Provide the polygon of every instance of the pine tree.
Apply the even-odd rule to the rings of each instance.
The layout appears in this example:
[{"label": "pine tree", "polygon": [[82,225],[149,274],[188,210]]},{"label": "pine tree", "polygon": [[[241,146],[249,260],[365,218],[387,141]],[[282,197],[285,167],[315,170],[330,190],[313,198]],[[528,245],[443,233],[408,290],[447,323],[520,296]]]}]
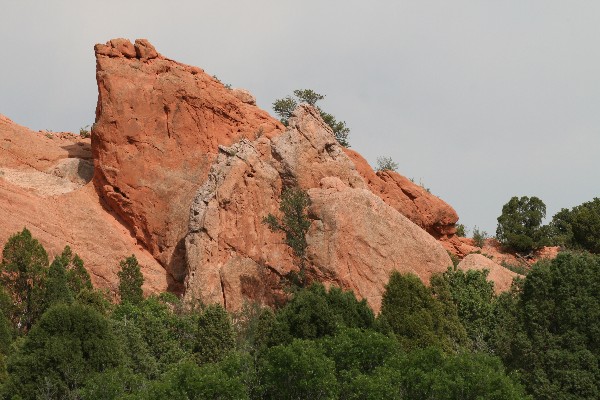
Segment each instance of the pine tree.
[{"label": "pine tree", "polygon": [[235,345],[235,334],[231,322],[227,313],[223,307],[219,305],[209,305],[200,316],[198,323],[198,327],[196,345],[194,350],[199,363],[215,362],[221,360],[227,352],[233,349]]},{"label": "pine tree", "polygon": [[42,245],[33,237],[28,229],[24,228],[23,231],[10,237],[3,250],[0,279],[13,300],[14,306],[11,319],[21,333],[28,332],[33,323],[41,314],[43,306],[43,290],[45,270],[48,265],[48,256]]},{"label": "pine tree", "polygon": [[130,302],[130,303],[137,304],[143,301],[143,292],[142,287],[144,279],[135,255],[133,255],[120,262],[120,266],[121,270],[117,273],[119,280],[119,294],[121,299],[121,303]]}]

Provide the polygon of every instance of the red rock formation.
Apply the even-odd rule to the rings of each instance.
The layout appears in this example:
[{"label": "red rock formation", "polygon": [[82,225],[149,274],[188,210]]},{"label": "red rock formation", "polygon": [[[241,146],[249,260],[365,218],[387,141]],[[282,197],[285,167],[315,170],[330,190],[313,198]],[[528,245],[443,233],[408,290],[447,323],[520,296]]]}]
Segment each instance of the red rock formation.
[{"label": "red rock formation", "polygon": [[378,196],[389,205],[401,213],[441,242],[447,250],[462,257],[474,249],[464,245],[456,235],[456,229],[455,225],[458,220],[458,215],[452,207],[436,196],[432,195],[426,189],[394,171],[381,171],[375,172],[360,154],[350,149],[344,149],[345,152],[355,164],[356,168],[374,194]]},{"label": "red rock formation", "polygon": [[154,293],[166,290],[166,278],[164,270],[149,253],[138,246],[126,228],[102,206],[99,198],[90,182],[92,171],[90,141],[68,133],[35,132],[14,123],[7,118],[0,116],[0,221],[0,246],[4,245],[10,236],[27,227],[44,246],[52,259],[68,245],[82,257],[95,285],[115,291],[118,285],[117,273],[120,260],[132,254],[138,258],[145,280],[145,293]]},{"label": "red rock formation", "polygon": [[487,257],[481,254],[469,254],[458,264],[457,268],[464,271],[471,270],[481,270],[486,269],[489,271],[488,280],[494,283],[494,289],[496,293],[507,291],[511,287],[513,279],[520,275],[503,267]]},{"label": "red rock formation", "polygon": [[114,39],[104,45],[100,44],[95,46],[99,95],[95,122],[92,133],[92,147],[96,171],[94,182],[100,194],[160,263],[165,266],[176,282],[181,282],[185,275],[183,240],[187,230],[190,205],[198,187],[203,184],[216,155],[218,145],[229,145],[242,138],[253,138],[263,134],[268,138],[284,129],[280,123],[252,104],[251,100],[241,92],[228,90],[220,82],[206,74],[203,70],[176,62],[159,55],[149,42],[137,39],[134,45],[125,39]]},{"label": "red rock formation", "polygon": [[[208,302],[220,302],[230,309],[239,308],[245,297],[268,303],[274,301],[273,296],[280,287],[279,278],[298,267],[280,233],[273,233],[261,222],[268,213],[278,214],[279,199],[283,186],[298,185],[307,190],[312,202],[309,213],[312,222],[307,237],[308,274],[316,280],[354,290],[358,297],[365,298],[375,310],[379,310],[382,292],[392,270],[413,272],[427,282],[432,273],[445,271],[452,263],[445,250],[436,240],[368,190],[353,164],[337,143],[331,131],[312,107],[300,106],[295,113],[286,132],[270,140],[264,136],[253,142],[243,141],[228,148],[223,147],[206,183],[200,188],[193,204],[186,244],[189,273],[186,283],[188,297],[199,297]],[[248,294],[248,288],[254,288],[252,295]]]},{"label": "red rock formation", "polygon": [[283,295],[281,277],[299,268],[281,233],[273,233],[261,222],[268,213],[277,214],[283,187],[299,186],[307,190],[312,202],[309,211],[311,226],[307,236],[307,274],[313,279],[351,289],[377,310],[391,270],[415,273],[427,283],[432,273],[445,271],[451,262],[443,246],[462,256],[473,249],[468,240],[455,237],[456,214],[450,206],[395,172],[374,172],[357,152],[341,148],[315,108],[303,105],[297,109],[288,129],[257,107],[253,95],[241,89],[228,89],[200,69],[175,62],[160,55],[147,40],[116,39],[95,46],[99,95],[91,142],[69,134],[35,133],[0,116],[0,219],[0,243],[26,225],[54,256],[67,244],[84,259],[96,285],[116,289],[118,261],[133,253],[141,262],[147,294],[167,290],[167,272],[171,291],[187,289],[186,297],[224,303],[228,309],[239,309],[247,298],[274,305]]}]

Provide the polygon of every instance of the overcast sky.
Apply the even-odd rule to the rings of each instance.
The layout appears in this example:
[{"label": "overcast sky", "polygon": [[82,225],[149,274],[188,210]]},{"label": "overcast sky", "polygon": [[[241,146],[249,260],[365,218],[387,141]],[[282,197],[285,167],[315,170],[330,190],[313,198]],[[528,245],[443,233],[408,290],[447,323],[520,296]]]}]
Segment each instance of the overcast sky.
[{"label": "overcast sky", "polygon": [[575,0],[405,1],[307,1],[268,0],[239,1],[158,1],[140,0],[64,1],[0,0],[0,113],[34,130],[74,131],[93,122],[97,95],[93,45],[117,37],[148,38],[164,56],[202,68],[236,87],[248,88],[257,98],[258,104],[271,112],[271,103],[298,88],[311,88],[327,96],[320,106],[351,127],[350,144],[374,166],[378,156],[391,156],[399,165],[399,172],[420,182],[454,207],[469,230],[475,225],[493,234],[502,205],[513,196],[539,196],[547,205],[549,218],[561,208],[574,206],[599,196],[600,167],[600,2]]}]

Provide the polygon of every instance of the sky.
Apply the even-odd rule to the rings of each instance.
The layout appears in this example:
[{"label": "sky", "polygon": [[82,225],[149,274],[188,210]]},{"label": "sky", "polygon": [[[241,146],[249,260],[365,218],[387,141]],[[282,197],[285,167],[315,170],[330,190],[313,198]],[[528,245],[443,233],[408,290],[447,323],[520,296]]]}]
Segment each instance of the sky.
[{"label": "sky", "polygon": [[470,233],[475,225],[493,236],[502,207],[512,196],[537,196],[545,202],[549,219],[562,208],[569,208],[600,196],[600,1],[559,0],[452,0],[362,0],[276,0],[164,1],[142,0],[64,1],[0,0],[0,113],[33,130],[74,131],[93,122],[97,97],[93,45],[117,37],[149,39],[161,54],[187,64],[199,66],[225,83],[250,90],[257,98],[258,105],[272,113],[271,103],[296,89],[309,88],[326,95],[320,107],[348,124],[350,145],[375,167],[378,156],[390,157],[399,164],[398,172],[422,184],[453,207]]}]

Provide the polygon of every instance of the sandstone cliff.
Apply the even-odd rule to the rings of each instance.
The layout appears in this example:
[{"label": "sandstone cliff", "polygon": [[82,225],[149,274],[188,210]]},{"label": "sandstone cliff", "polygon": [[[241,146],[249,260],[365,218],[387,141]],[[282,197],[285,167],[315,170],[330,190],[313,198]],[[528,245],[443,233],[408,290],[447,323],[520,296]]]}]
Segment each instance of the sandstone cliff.
[{"label": "sandstone cliff", "polygon": [[69,245],[84,260],[94,285],[114,291],[117,287],[117,273],[120,260],[132,254],[136,255],[143,267],[146,294],[167,290],[164,271],[151,255],[138,246],[122,223],[103,206],[90,181],[93,171],[91,160],[90,141],[68,133],[34,132],[13,122],[6,117],[0,116],[0,221],[0,242],[2,247],[11,235],[27,227],[48,251],[51,259],[62,251],[65,245]]},{"label": "sandstone cliff", "polygon": [[67,243],[84,258],[96,284],[115,289],[118,260],[135,253],[144,269],[147,293],[168,289],[236,309],[247,299],[273,304],[283,295],[281,278],[298,266],[281,234],[270,232],[261,220],[269,213],[277,215],[282,189],[296,185],[306,190],[310,197],[307,261],[310,278],[352,290],[377,310],[384,287],[391,271],[413,272],[427,283],[432,273],[444,271],[451,263],[445,248],[462,255],[469,253],[471,246],[455,237],[454,225],[458,217],[452,207],[400,175],[392,172],[374,172],[357,152],[340,147],[316,110],[306,105],[298,107],[287,129],[257,106],[253,95],[242,89],[228,89],[204,71],[163,57],[145,40],[116,39],[95,46],[97,64],[96,73],[99,94],[91,141],[68,134],[38,134],[0,117],[0,216],[10,221],[1,228],[0,241],[26,226],[55,254]]},{"label": "sandstone cliff", "polygon": [[138,40],[133,44],[125,39],[115,39],[95,46],[97,65],[96,75],[99,93],[92,139],[95,170],[94,182],[100,195],[133,231],[135,236],[169,272],[173,289],[177,289],[185,276],[183,239],[187,231],[189,210],[196,190],[205,180],[216,155],[218,145],[229,145],[243,138],[252,138],[261,133],[269,137],[284,129],[280,123],[255,106],[251,97],[226,89],[221,83],[198,68],[185,65],[160,56],[151,44],[144,40]]},{"label": "sandstone cliff", "polygon": [[186,283],[186,297],[199,297],[208,302],[220,302],[233,309],[240,308],[244,297],[267,303],[274,301],[273,294],[281,277],[297,267],[289,249],[283,242],[283,234],[271,232],[261,221],[269,213],[278,214],[279,199],[283,187],[298,186],[308,191],[312,204],[309,210],[311,226],[307,236],[308,273],[315,280],[353,290],[359,298],[365,298],[375,310],[379,310],[382,292],[392,270],[411,272],[428,281],[432,273],[445,271],[452,262],[443,247],[430,235],[372,193],[315,109],[302,104],[294,113],[286,132],[272,139],[263,137],[253,142],[244,140],[230,147],[223,147],[206,183],[200,188],[193,203],[190,221],[190,231],[186,239],[187,260],[189,273]]}]

